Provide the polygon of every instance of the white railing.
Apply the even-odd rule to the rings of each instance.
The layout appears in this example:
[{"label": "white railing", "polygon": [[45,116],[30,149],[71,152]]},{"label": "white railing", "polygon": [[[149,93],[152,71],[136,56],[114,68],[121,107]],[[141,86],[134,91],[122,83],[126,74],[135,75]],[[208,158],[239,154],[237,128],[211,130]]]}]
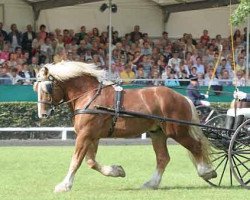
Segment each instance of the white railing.
[{"label": "white railing", "polygon": [[[29,132],[36,131],[40,132],[47,131],[60,131],[62,134],[62,140],[67,140],[67,132],[70,131],[74,131],[74,128],[72,127],[8,127],[6,128],[0,128],[0,133],[3,132]],[[146,139],[146,133],[144,133],[141,135],[141,139]]]},{"label": "white railing", "polygon": [[74,131],[74,128],[72,127],[24,127],[26,128],[22,127],[9,127],[7,128],[0,128],[0,132],[29,132],[36,131],[40,132],[47,131],[60,131],[62,134],[62,138],[60,139],[64,140],[67,140],[67,132],[70,131]]}]

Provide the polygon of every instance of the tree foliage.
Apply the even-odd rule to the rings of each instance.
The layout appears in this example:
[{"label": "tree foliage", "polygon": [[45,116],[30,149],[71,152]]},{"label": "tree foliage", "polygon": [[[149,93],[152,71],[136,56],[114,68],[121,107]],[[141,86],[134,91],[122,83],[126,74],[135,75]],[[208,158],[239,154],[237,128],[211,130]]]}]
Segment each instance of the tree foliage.
[{"label": "tree foliage", "polygon": [[249,16],[250,12],[250,0],[241,0],[240,4],[238,6],[234,12],[231,17],[231,23],[235,26],[240,25],[238,24],[244,23],[248,16]]}]

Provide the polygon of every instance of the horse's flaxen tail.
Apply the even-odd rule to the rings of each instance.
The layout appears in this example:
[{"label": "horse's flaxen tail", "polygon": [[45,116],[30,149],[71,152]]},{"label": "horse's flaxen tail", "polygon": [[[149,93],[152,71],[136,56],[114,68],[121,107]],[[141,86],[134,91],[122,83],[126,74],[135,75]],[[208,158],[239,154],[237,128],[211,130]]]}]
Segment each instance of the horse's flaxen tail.
[{"label": "horse's flaxen tail", "polygon": [[[202,129],[198,126],[190,126],[189,131],[189,135],[197,141],[199,141],[201,144],[202,153],[203,161],[204,162],[208,164],[211,164],[210,156],[211,154],[211,146],[207,138],[203,133]],[[191,100],[187,98],[188,102],[189,102],[192,114],[192,118],[191,122],[196,123],[200,123],[196,109],[194,105]],[[194,162],[194,158],[192,154],[190,153],[191,160]]]}]

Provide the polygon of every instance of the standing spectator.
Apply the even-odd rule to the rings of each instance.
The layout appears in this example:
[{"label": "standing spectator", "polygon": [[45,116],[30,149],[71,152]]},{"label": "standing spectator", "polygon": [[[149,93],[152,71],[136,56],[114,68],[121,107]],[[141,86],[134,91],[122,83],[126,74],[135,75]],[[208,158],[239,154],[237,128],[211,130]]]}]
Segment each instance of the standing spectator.
[{"label": "standing spectator", "polygon": [[0,22],[0,32],[4,39],[4,41],[7,41],[8,39],[8,35],[6,31],[4,30],[3,29],[3,24],[4,23]]},{"label": "standing spectator", "polygon": [[200,38],[200,43],[202,43],[206,45],[209,43],[210,39],[208,32],[209,31],[205,29],[204,31],[203,29],[203,34]]},{"label": "standing spectator", "polygon": [[11,31],[8,35],[8,40],[10,43],[12,50],[13,51],[15,51],[16,47],[21,47],[22,37],[22,36],[21,32],[18,31],[17,26],[16,24],[12,24],[10,28],[11,30]]},{"label": "standing spectator", "polygon": [[48,37],[48,32],[46,32],[46,27],[43,23],[41,26],[40,24],[38,35],[37,33],[38,40],[40,44],[44,43],[46,38]]},{"label": "standing spectator", "polygon": [[72,37],[71,35],[70,37],[70,33],[68,29],[64,29],[63,32],[63,41],[65,46],[71,44],[73,38]]},{"label": "standing spectator", "polygon": [[130,33],[131,39],[131,41],[135,43],[137,41],[142,38],[142,33],[140,31],[140,26],[139,25],[135,25],[134,27],[134,31]]},{"label": "standing spectator", "polygon": [[22,48],[24,51],[28,51],[30,53],[30,57],[32,54],[32,42],[36,37],[36,35],[34,31],[33,30],[31,25],[27,25],[27,31],[23,34],[22,43]]},{"label": "standing spectator", "polygon": [[80,44],[80,41],[84,39],[84,38],[87,34],[86,31],[86,27],[85,26],[81,26],[80,31],[81,32],[76,33],[75,36],[77,39],[77,44]]}]

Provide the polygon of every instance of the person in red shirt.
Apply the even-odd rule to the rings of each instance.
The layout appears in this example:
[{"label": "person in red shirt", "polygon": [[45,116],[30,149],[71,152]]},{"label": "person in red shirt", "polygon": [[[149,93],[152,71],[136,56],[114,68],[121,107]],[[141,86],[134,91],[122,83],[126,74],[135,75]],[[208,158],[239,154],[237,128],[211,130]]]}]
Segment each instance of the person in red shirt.
[{"label": "person in red shirt", "polygon": [[204,29],[206,30],[203,30],[203,34],[200,38],[200,42],[204,44],[204,42],[207,46],[208,42],[209,44],[210,38],[208,34],[208,30]]}]

